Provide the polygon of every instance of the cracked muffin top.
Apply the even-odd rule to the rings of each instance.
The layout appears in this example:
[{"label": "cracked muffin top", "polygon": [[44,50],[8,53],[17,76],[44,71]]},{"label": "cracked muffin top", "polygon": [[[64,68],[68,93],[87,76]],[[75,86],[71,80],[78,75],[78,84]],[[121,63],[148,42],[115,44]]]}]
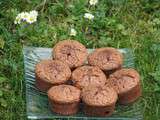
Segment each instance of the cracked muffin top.
[{"label": "cracked muffin top", "polygon": [[87,57],[87,50],[84,45],[78,42],[79,41],[71,40],[63,40],[65,41],[61,41],[54,46],[53,51],[53,55],[54,59],[60,60],[67,63],[68,64],[70,68],[75,68],[79,66],[83,65],[83,64],[85,61]]},{"label": "cracked muffin top", "polygon": [[110,105],[115,104],[118,98],[117,94],[113,88],[108,87],[104,86],[105,87],[101,87],[89,86],[91,87],[84,88],[82,91],[81,98],[82,96],[82,101],[88,105],[95,106],[106,106]]},{"label": "cracked muffin top", "polygon": [[57,85],[59,86],[55,86],[49,89],[48,93],[48,97],[52,100],[59,103],[69,103],[76,102],[80,101],[80,93],[81,91],[77,88],[73,86],[69,85]]},{"label": "cracked muffin top", "polygon": [[106,77],[102,70],[99,68],[98,67],[85,65],[86,66],[82,66],[76,69],[72,72],[72,81],[75,86],[81,89],[91,85],[94,86],[101,86],[105,85],[106,79]]},{"label": "cracked muffin top", "polygon": [[69,79],[71,75],[71,71],[68,65],[63,63],[63,62],[56,60],[43,60],[37,64],[35,70],[35,71],[37,78],[38,78],[42,80],[46,81],[53,84],[57,84],[64,83]]},{"label": "cracked muffin top", "polygon": [[121,67],[123,63],[123,56],[117,49],[109,47],[105,48],[101,48],[97,49],[94,51],[92,52],[94,53],[89,54],[88,58],[88,62],[90,65],[97,66],[103,70],[108,71],[117,69]]},{"label": "cracked muffin top", "polygon": [[129,68],[131,69],[127,69],[126,68],[119,70],[114,73],[110,75],[109,79],[106,81],[117,91],[118,95],[119,93],[123,93],[128,91],[133,88],[137,85],[140,84],[140,78],[139,74],[136,70]]}]

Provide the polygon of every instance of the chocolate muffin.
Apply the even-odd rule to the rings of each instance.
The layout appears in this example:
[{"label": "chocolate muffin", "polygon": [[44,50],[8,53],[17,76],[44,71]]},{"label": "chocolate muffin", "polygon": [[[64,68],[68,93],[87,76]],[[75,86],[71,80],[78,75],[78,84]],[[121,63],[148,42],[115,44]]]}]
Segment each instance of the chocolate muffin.
[{"label": "chocolate muffin", "polygon": [[81,93],[82,100],[84,104],[83,110],[86,115],[89,116],[101,116],[101,117],[105,116],[109,116],[113,113],[118,96],[117,95],[116,91],[112,88],[104,86],[105,87],[99,87],[92,86],[85,88],[82,90],[82,95]]},{"label": "chocolate muffin", "polygon": [[93,86],[104,86],[106,81],[106,77],[102,70],[99,68],[95,66],[90,66],[87,65],[79,67],[72,72],[72,78],[71,78],[73,82],[73,85],[81,89],[88,86],[92,85]]},{"label": "chocolate muffin", "polygon": [[63,62],[56,60],[43,60],[37,64],[35,69],[36,83],[37,88],[42,91],[45,92],[51,87],[54,85],[58,85],[61,84],[66,83],[68,79],[69,79],[71,75],[71,71],[68,65],[63,63]]},{"label": "chocolate muffin", "polygon": [[87,57],[87,50],[84,45],[83,45],[77,41],[73,40],[65,40],[63,41],[59,41],[61,42],[57,43],[53,49],[53,55],[54,59],[60,60],[67,63],[71,69],[75,68],[79,66],[83,65],[83,64],[85,61]]},{"label": "chocolate muffin", "polygon": [[77,88],[73,86],[69,85],[58,85],[60,86],[55,86],[49,89],[48,94],[49,101],[51,109],[53,112],[63,115],[71,115],[77,113],[79,109],[80,95],[80,90]]},{"label": "chocolate muffin", "polygon": [[117,91],[119,99],[119,103],[124,104],[132,103],[133,102],[141,96],[140,78],[140,77],[137,71],[133,69],[122,69],[115,72],[116,73],[111,74],[108,80],[108,81],[115,90]]},{"label": "chocolate muffin", "polygon": [[121,68],[121,67],[123,63],[123,56],[117,49],[109,47],[105,48],[101,48],[97,49],[90,54],[89,54],[88,58],[88,62],[90,65],[97,66],[103,70],[107,72],[108,72],[108,74],[113,72],[118,69]]}]

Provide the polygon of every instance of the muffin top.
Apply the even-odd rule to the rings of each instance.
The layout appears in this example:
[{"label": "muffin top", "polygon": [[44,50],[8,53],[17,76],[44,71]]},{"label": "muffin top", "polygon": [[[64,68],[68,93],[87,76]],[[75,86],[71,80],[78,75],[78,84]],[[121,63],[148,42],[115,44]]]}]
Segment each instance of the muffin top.
[{"label": "muffin top", "polygon": [[49,82],[53,84],[58,84],[66,82],[70,77],[71,75],[71,71],[68,65],[63,63],[63,62],[56,60],[43,60],[37,64],[35,70],[36,76],[41,79],[45,81]]},{"label": "muffin top", "polygon": [[88,86],[92,85],[93,86],[102,86],[104,85],[106,81],[106,77],[102,70],[99,68],[95,66],[91,66],[85,65],[86,66],[82,66],[76,69],[72,72],[72,78],[73,84],[77,87],[81,89]]},{"label": "muffin top", "polygon": [[80,101],[80,90],[77,88],[73,86],[69,85],[57,85],[59,86],[55,86],[49,89],[48,93],[48,97],[52,100],[59,103],[69,103],[76,102]]},{"label": "muffin top", "polygon": [[53,55],[54,59],[60,60],[67,63],[71,69],[72,68],[73,68],[83,65],[83,64],[85,61],[87,57],[87,50],[84,45],[83,45],[77,41],[73,40],[65,40],[63,41],[59,41],[61,42],[57,43],[53,49]]},{"label": "muffin top", "polygon": [[112,87],[116,90],[118,94],[121,93],[127,92],[128,91],[133,88],[138,84],[140,84],[140,78],[139,74],[136,70],[132,69],[122,69],[115,72],[116,73],[111,74],[108,80],[106,81],[109,82]]},{"label": "muffin top", "polygon": [[123,56],[117,49],[109,47],[105,48],[101,48],[97,49],[91,53],[88,57],[88,61],[90,65],[97,66],[101,68],[102,70],[106,70],[107,71],[116,69],[121,67],[123,62]]},{"label": "muffin top", "polygon": [[106,86],[102,87],[90,86],[91,87],[87,87],[82,90],[82,95],[81,93],[82,98],[82,101],[88,105],[93,106],[104,106],[111,105],[115,103],[116,103],[118,96],[117,98],[117,94],[113,88],[107,87]]}]

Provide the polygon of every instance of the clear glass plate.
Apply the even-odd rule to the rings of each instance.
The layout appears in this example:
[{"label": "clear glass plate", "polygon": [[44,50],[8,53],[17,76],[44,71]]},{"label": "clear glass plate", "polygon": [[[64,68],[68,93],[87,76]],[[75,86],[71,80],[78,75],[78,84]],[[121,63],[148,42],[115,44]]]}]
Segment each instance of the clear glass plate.
[{"label": "clear glass plate", "polygon": [[[34,70],[36,63],[43,59],[50,59],[52,55],[51,54],[52,49],[50,48],[43,48],[29,47],[25,46],[23,49],[24,59],[25,74],[26,94],[26,101],[27,117],[30,119],[38,119],[57,118],[65,118],[70,119],[68,118],[85,119],[96,119],[115,120],[141,120],[143,119],[142,110],[143,106],[141,98],[133,104],[125,106],[121,105],[116,105],[116,107],[115,111],[112,116],[108,117],[88,117],[83,114],[82,110],[80,110],[80,112],[73,116],[62,116],[55,113],[52,113],[49,107],[47,97],[45,93],[39,92],[35,86],[35,75]],[[129,49],[120,49],[119,51],[124,54],[124,67],[129,67],[134,68],[134,56],[131,50]],[[92,49],[88,49],[88,52],[92,52],[94,50]]]}]

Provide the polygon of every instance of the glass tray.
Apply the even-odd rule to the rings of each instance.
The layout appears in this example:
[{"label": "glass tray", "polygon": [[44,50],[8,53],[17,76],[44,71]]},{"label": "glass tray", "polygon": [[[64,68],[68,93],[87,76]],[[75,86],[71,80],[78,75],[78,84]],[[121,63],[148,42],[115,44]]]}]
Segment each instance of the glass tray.
[{"label": "glass tray", "polygon": [[[83,114],[82,110],[75,115],[73,116],[62,116],[55,113],[52,113],[48,105],[48,101],[47,97],[45,93],[39,92],[35,86],[35,75],[34,70],[36,63],[43,59],[50,59],[51,57],[51,53],[52,49],[50,48],[43,48],[29,47],[25,46],[23,49],[24,59],[25,75],[26,95],[26,100],[27,118],[30,119],[45,119],[52,118],[67,119],[71,118],[82,119],[96,119],[115,120],[141,120],[143,119],[142,110],[143,106],[141,98],[133,104],[125,106],[120,105],[116,105],[116,108],[112,116],[108,117],[88,117]],[[131,50],[126,48],[124,49],[120,49],[119,51],[124,54],[124,67],[129,67],[134,68],[134,56]],[[94,50],[92,49],[88,49],[88,52],[92,52]]]}]

